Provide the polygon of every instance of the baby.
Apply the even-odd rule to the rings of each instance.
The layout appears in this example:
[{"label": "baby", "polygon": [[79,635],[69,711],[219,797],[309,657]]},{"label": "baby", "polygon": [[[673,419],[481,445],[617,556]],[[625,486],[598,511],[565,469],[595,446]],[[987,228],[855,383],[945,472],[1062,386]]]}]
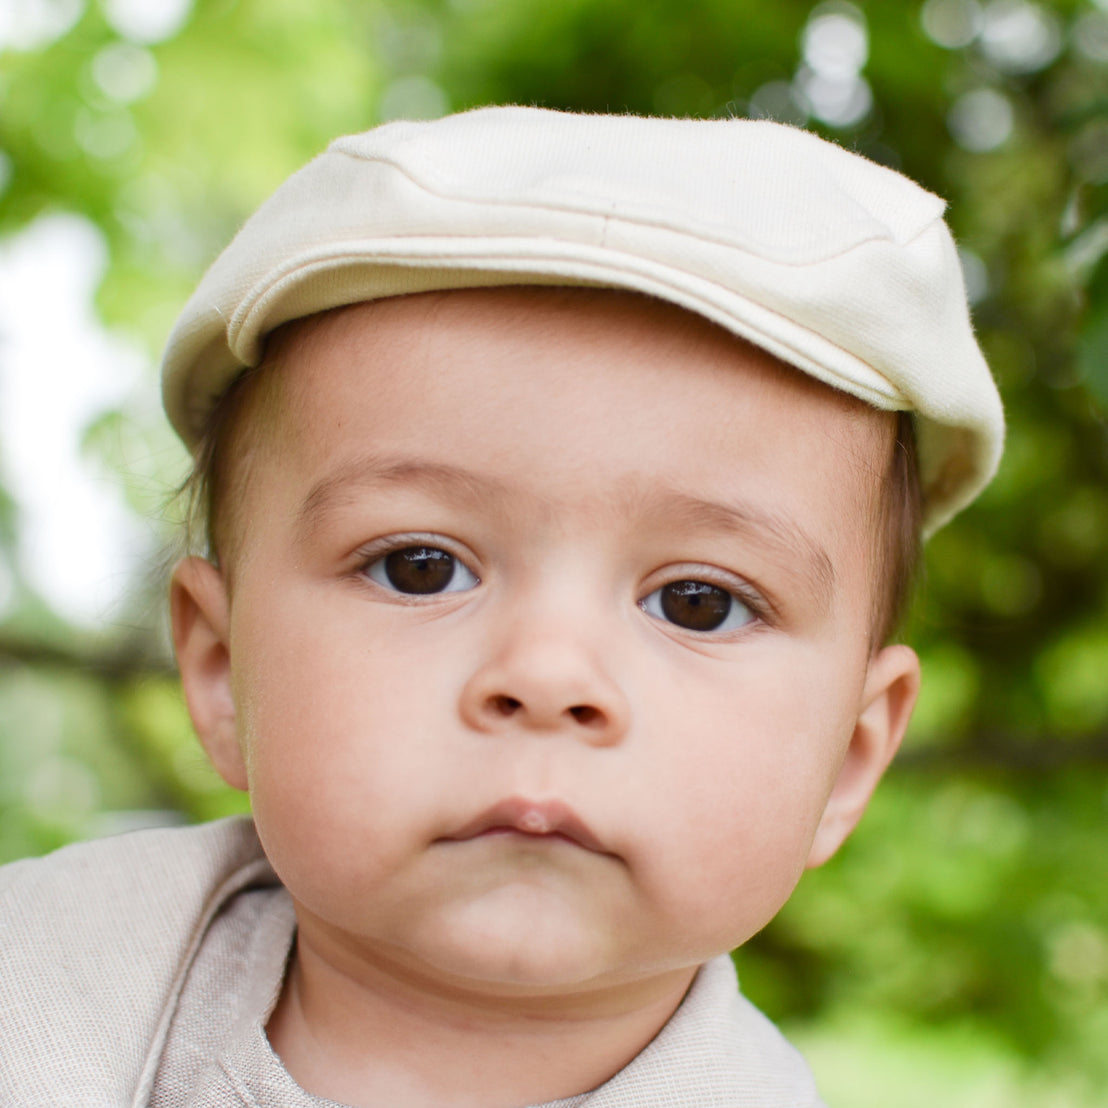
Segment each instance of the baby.
[{"label": "baby", "polygon": [[970,501],[995,470],[1003,432],[999,400],[972,333],[956,254],[936,199],[902,177],[803,132],[764,122],[637,119],[500,107],[341,139],[275,193],[210,269],[171,335],[163,367],[166,412],[197,458],[194,488],[210,549],[179,564],[170,587],[174,637],[190,717],[217,771],[250,796],[254,818],[81,845],[1,872],[0,1101],[17,1106],[349,1106],[803,1108],[821,1104],[806,1065],[738,991],[728,955],[772,919],[804,871],[830,857],[856,824],[907,726],[920,681],[914,652],[891,640],[921,538]]}]

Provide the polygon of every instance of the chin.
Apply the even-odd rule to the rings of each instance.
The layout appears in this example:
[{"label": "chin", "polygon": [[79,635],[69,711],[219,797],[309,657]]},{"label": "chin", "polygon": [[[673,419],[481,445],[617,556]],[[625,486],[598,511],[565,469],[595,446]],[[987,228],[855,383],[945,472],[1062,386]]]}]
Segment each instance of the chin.
[{"label": "chin", "polygon": [[583,985],[616,970],[611,952],[604,941],[605,930],[564,910],[552,910],[548,904],[538,911],[533,904],[522,910],[520,904],[500,904],[496,911],[487,903],[444,919],[409,950],[451,977],[509,991],[559,989]]}]

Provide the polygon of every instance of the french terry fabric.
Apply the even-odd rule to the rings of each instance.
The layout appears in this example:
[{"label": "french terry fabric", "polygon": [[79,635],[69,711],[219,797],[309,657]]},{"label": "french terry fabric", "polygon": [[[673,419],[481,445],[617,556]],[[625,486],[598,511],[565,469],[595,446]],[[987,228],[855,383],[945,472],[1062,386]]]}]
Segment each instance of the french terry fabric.
[{"label": "french terry fabric", "polygon": [[[312,1097],[295,1084],[270,1047],[263,1028],[280,991],[296,925],[290,900],[266,862],[250,820],[232,819],[187,829],[143,831],[67,848],[46,858],[0,867],[0,1104],[12,1108],[338,1108],[333,1102]],[[684,1001],[656,1038],[625,1068],[592,1092],[545,1105],[540,1108],[824,1108],[806,1064],[766,1018],[739,994],[731,960],[723,955],[702,967]]]}]

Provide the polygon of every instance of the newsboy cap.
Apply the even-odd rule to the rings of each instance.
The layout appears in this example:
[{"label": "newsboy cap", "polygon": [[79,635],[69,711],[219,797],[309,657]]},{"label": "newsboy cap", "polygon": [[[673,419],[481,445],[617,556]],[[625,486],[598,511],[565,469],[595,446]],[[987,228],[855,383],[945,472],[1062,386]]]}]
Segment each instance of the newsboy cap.
[{"label": "newsboy cap", "polygon": [[566,113],[525,107],[495,107],[424,122],[396,122],[340,139],[291,178],[251,217],[204,277],[171,332],[163,362],[163,397],[169,418],[187,445],[194,448],[218,399],[239,372],[260,362],[266,335],[284,322],[341,305],[419,291],[525,284],[597,286],[637,290],[697,312],[814,377],[882,409],[915,412],[927,533],[971,501],[996,471],[1003,440],[1003,417],[997,390],[974,337],[957,250],[942,218],[945,203],[907,178],[804,131],[771,122],[740,119],[694,120]]}]

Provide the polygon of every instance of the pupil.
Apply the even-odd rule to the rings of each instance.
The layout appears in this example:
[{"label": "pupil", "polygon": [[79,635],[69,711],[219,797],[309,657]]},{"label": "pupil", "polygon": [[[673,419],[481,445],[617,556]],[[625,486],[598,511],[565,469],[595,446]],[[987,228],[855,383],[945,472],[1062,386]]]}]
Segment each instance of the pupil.
[{"label": "pupil", "polygon": [[398,591],[413,594],[430,594],[442,591],[450,584],[455,568],[455,560],[451,554],[438,548],[411,547],[392,551],[385,557],[385,570],[388,580]]},{"label": "pupil", "polygon": [[661,608],[667,620],[686,629],[701,631],[711,631],[722,625],[731,610],[732,598],[728,591],[701,581],[677,581],[664,586],[661,591]]}]

